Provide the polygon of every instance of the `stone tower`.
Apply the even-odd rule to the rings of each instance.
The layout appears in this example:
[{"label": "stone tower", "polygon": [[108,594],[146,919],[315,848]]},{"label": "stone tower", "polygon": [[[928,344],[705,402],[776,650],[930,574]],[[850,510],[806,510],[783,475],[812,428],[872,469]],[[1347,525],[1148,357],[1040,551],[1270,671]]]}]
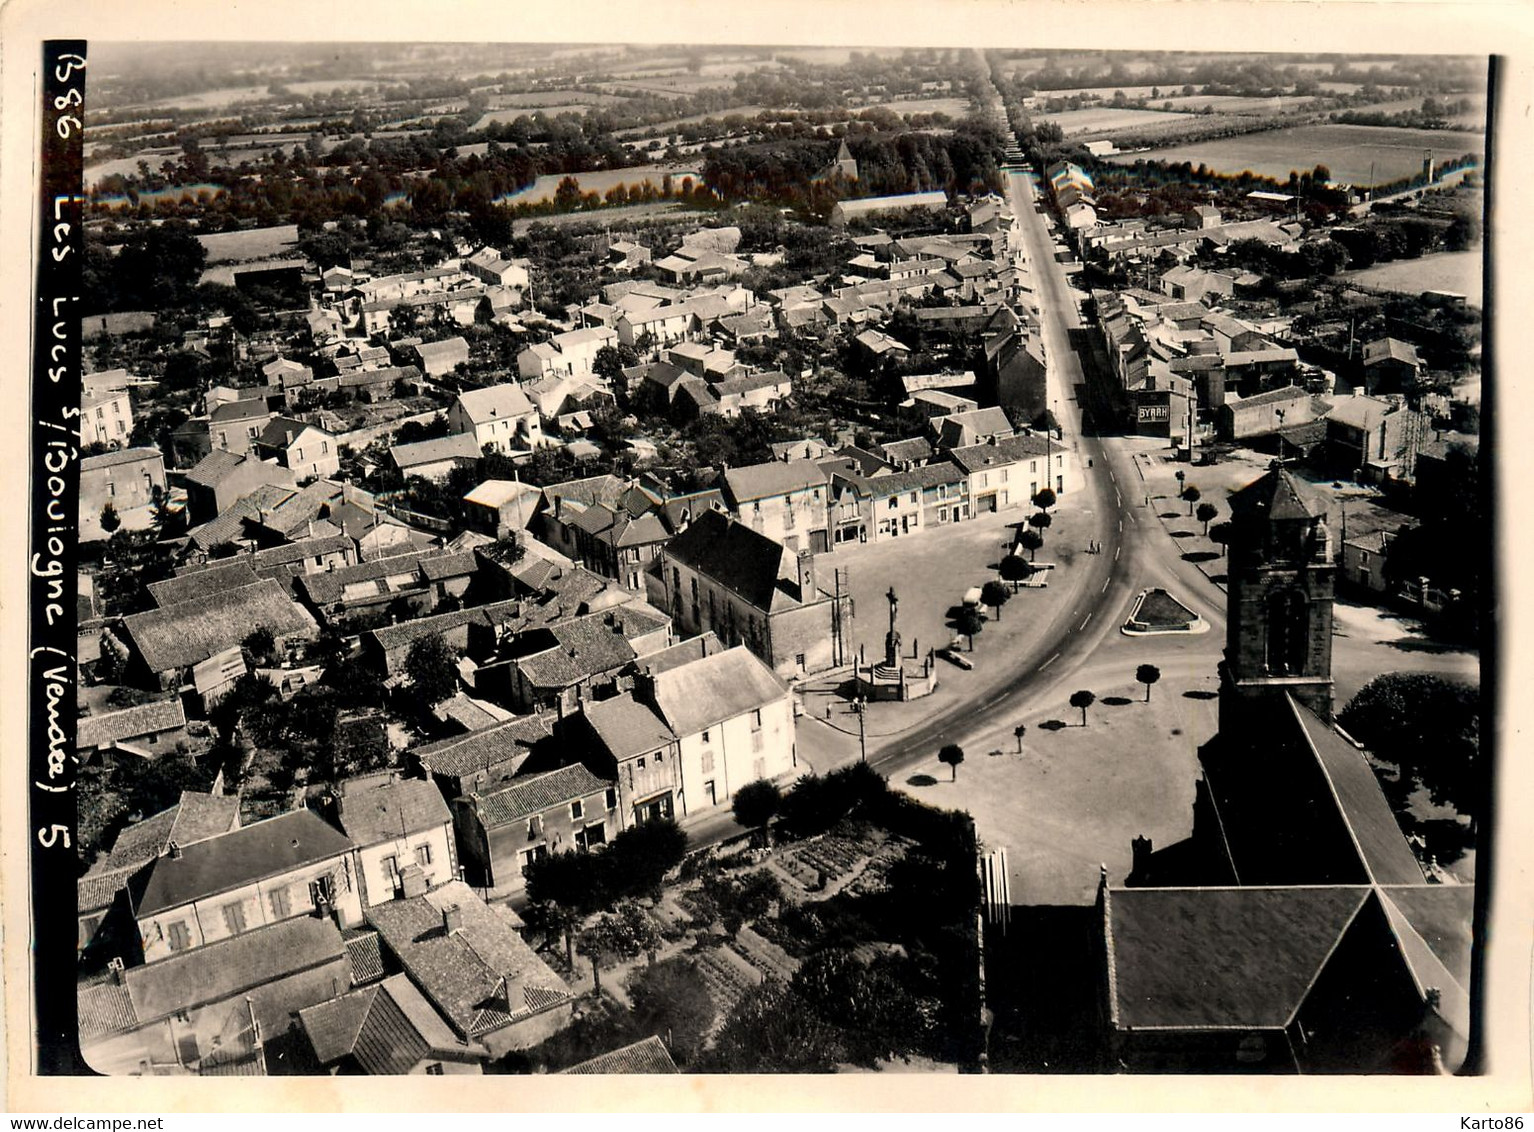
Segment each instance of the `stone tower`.
[{"label": "stone tower", "polygon": [[1277,463],[1267,474],[1230,497],[1232,527],[1229,544],[1227,645],[1221,666],[1220,723],[1222,733],[1233,734],[1269,709],[1286,692],[1328,722],[1332,715],[1331,645],[1335,572],[1330,537],[1321,508],[1308,499],[1304,487]]}]

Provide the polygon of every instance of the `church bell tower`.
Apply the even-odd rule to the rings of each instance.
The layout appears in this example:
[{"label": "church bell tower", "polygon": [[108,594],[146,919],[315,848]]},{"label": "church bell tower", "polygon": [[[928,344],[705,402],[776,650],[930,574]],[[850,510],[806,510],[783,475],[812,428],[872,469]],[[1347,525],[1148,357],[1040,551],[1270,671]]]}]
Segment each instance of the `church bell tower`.
[{"label": "church bell tower", "polygon": [[1261,478],[1230,497],[1232,531],[1229,542],[1227,644],[1221,669],[1220,720],[1222,733],[1230,734],[1277,703],[1286,692],[1328,722],[1332,715],[1331,644],[1335,579],[1330,536],[1322,510],[1289,472],[1277,464]]}]

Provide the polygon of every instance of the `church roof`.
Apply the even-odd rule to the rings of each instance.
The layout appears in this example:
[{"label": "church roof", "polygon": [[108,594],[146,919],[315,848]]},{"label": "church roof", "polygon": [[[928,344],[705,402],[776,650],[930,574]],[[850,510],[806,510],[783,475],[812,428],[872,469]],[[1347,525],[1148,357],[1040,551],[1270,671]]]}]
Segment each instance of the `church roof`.
[{"label": "church roof", "polygon": [[1321,518],[1322,513],[1309,498],[1309,493],[1292,474],[1282,467],[1273,469],[1251,484],[1230,496],[1232,516],[1255,516],[1273,520]]}]

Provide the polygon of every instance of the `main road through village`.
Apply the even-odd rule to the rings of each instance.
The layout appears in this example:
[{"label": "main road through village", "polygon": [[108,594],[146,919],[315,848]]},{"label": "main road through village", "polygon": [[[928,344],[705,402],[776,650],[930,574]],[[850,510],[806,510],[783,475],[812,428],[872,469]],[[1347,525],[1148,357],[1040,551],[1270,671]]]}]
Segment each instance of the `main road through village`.
[{"label": "main road through village", "polygon": [[[1081,530],[1081,539],[1096,538],[1102,553],[1079,558],[1069,577],[1056,581],[1070,594],[1036,644],[1003,660],[1010,674],[980,702],[964,701],[932,715],[914,727],[870,742],[869,763],[888,776],[928,758],[946,742],[960,745],[1058,691],[1069,696],[1063,685],[1080,672],[1110,634],[1117,634],[1141,588],[1166,586],[1211,625],[1211,634],[1183,639],[1157,637],[1156,664],[1202,674],[1212,671],[1223,636],[1226,612],[1209,580],[1182,559],[1176,544],[1162,533],[1131,454],[1114,438],[1103,438],[1082,428],[1086,376],[1070,335],[1083,326],[1065,266],[1058,260],[1046,217],[1035,207],[1039,190],[1030,172],[1014,169],[1007,172],[1009,201],[1015,219],[1009,253],[1029,270],[1038,302],[1046,360],[1049,405],[1083,470],[1086,492],[1068,500],[1089,521]],[[742,832],[728,812],[684,822],[695,847],[716,843]]]}]

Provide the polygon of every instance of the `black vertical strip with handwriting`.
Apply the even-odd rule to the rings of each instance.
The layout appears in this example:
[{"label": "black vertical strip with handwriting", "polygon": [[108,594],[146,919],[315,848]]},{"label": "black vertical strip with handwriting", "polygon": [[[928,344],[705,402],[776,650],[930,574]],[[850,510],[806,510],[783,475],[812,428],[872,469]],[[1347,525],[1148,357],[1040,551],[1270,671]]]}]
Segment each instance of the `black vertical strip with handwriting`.
[{"label": "black vertical strip with handwriting", "polygon": [[76,944],[76,740],[78,511],[81,383],[80,293],[83,251],[83,136],[86,42],[56,39],[42,44],[39,221],[36,242],[36,283],[30,411],[31,433],[29,533],[29,803],[34,991],[35,1072],[54,1075],[88,1072],[79,1052],[75,978]]}]

